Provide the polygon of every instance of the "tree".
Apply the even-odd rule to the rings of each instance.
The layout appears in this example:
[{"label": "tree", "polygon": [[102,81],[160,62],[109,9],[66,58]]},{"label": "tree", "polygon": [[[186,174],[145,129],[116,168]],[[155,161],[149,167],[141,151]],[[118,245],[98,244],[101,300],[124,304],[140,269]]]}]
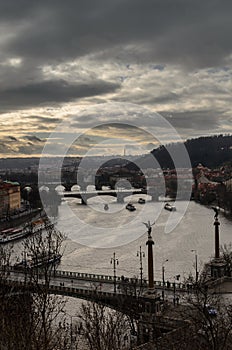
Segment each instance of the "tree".
[{"label": "tree", "polygon": [[226,276],[227,276],[231,277],[232,273],[232,245],[231,243],[228,245],[224,244],[221,248],[222,255],[224,260],[226,264],[226,272],[225,270]]},{"label": "tree", "polygon": [[30,292],[20,290],[17,285],[13,283],[9,280],[10,272],[10,265],[12,253],[12,246],[0,246],[0,348],[10,350],[19,349],[19,350],[27,348],[31,350],[31,337],[28,326],[30,325],[30,311],[31,303]]},{"label": "tree", "polygon": [[90,350],[120,350],[128,348],[125,342],[126,337],[130,327],[126,316],[120,312],[114,310],[110,310],[105,306],[93,302],[86,302],[88,303],[83,303],[78,314],[79,320],[79,329],[82,335],[86,341],[88,345]]},{"label": "tree", "polygon": [[201,276],[198,282],[195,282],[193,292],[188,297],[188,305],[180,310],[179,315],[182,319],[186,319],[190,321],[191,339],[191,348],[194,349],[223,350],[231,349],[231,344],[232,338],[231,334],[232,330],[232,305],[227,305],[220,295],[217,295],[210,291],[207,285],[205,278]]},{"label": "tree", "polygon": [[[55,274],[57,267],[56,261],[61,255],[61,246],[65,236],[53,228],[55,227],[48,222],[45,222],[45,230],[42,229],[34,235],[25,240],[23,247],[25,256],[30,258],[30,263],[25,263],[25,283],[30,282],[30,285],[33,291],[31,295],[32,299],[31,312],[31,327],[30,331],[33,336],[33,349],[47,350],[66,349],[68,345],[67,338],[63,333],[64,329],[65,319],[64,313],[65,302],[64,298],[50,294],[49,290],[52,278]],[[57,318],[61,319],[60,327],[57,326]]]}]

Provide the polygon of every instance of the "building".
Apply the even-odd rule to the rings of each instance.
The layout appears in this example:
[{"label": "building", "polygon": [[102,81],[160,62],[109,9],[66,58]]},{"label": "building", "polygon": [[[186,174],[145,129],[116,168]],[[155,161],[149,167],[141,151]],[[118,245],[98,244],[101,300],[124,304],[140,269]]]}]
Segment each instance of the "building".
[{"label": "building", "polygon": [[0,183],[0,217],[4,217],[13,214],[16,210],[20,208],[21,204],[21,199],[20,186],[18,182],[3,181],[1,182]]}]

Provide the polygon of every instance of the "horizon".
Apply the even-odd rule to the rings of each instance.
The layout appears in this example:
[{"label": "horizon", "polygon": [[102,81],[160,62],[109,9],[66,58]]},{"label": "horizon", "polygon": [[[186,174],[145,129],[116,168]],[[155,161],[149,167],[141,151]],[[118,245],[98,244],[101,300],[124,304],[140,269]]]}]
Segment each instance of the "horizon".
[{"label": "horizon", "polygon": [[[67,155],[63,156],[62,154],[60,155],[42,155],[43,159],[50,158],[82,158],[84,157],[89,158],[102,157],[102,158],[106,157],[111,157],[125,158],[130,157],[134,158],[138,157],[142,157],[150,154],[151,152],[160,147],[160,145],[157,146],[150,151],[147,151],[147,153],[129,154],[112,154],[102,155],[98,154],[92,155]],[[15,155],[13,156],[0,156],[0,160],[13,159],[41,159],[41,154],[39,155],[34,155],[30,156],[26,155],[22,155],[17,157]],[[190,138],[182,141],[184,143],[188,141],[195,140],[202,138],[209,138],[222,136],[223,137],[232,136],[232,133],[227,133],[225,134],[219,133],[217,134],[209,135],[196,137],[194,138]],[[181,143],[181,141],[176,142],[172,142],[165,144],[164,143],[164,147],[167,147],[171,145]]]}]

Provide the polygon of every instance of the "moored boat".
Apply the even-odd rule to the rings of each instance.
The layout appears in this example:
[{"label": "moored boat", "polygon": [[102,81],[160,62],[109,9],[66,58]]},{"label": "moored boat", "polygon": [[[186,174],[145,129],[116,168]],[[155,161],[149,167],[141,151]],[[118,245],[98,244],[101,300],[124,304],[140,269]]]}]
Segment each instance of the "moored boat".
[{"label": "moored boat", "polygon": [[20,262],[15,264],[14,267],[17,269],[21,269],[25,268],[30,269],[38,267],[44,267],[48,265],[52,265],[53,266],[56,264],[60,263],[62,256],[61,254],[53,254],[49,253],[51,254],[41,254],[37,256],[33,257],[29,260],[28,259],[24,259]]},{"label": "moored boat", "polygon": [[13,228],[3,229],[5,230],[0,231],[0,244],[5,244],[18,240],[28,237],[28,236],[36,233],[46,228],[47,227],[51,227],[53,224],[42,219],[38,219],[31,222],[31,223],[24,226]]},{"label": "moored boat", "polygon": [[17,228],[12,228],[0,231],[0,244],[4,244],[17,240],[24,238],[31,234],[31,232],[26,228],[21,227]]}]

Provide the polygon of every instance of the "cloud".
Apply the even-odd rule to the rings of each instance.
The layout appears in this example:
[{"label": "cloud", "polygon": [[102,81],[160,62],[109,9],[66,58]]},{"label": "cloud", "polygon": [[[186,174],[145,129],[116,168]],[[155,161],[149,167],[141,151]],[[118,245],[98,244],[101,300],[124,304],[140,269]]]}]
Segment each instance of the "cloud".
[{"label": "cloud", "polygon": [[8,135],[7,140],[13,142],[17,142],[17,139],[13,136],[9,136]]},{"label": "cloud", "polygon": [[20,1],[21,6],[15,6],[15,2],[11,0],[5,6],[5,1],[1,0],[0,7],[2,19],[10,25],[14,34],[5,46],[5,50],[10,54],[28,59],[33,59],[40,62],[79,57],[88,54],[99,53],[99,58],[113,58],[119,48],[133,47],[134,59],[149,62],[156,60],[156,62],[168,63],[172,62],[193,67],[215,66],[222,63],[231,50],[230,34],[232,29],[230,16],[232,5],[229,1],[220,2],[215,0],[207,0],[203,2],[199,0],[185,2],[181,0],[171,1],[156,0],[152,2],[148,0],[141,1],[137,0],[111,1],[101,0],[97,2],[90,0],[80,3],[72,0],[67,4],[61,0],[57,0],[55,4],[44,0],[35,4],[29,1]]},{"label": "cloud", "polygon": [[29,136],[25,136],[24,139],[31,141],[35,143],[40,142],[38,143],[43,142],[41,139],[36,136],[32,135],[27,135]]},{"label": "cloud", "polygon": [[[161,111],[184,138],[197,136],[203,133],[230,132],[232,109],[231,101],[232,57],[232,48],[230,34],[232,30],[231,12],[232,2],[225,0],[221,2],[217,0],[188,0],[153,0],[119,0],[79,1],[71,0],[67,3],[61,0],[52,1],[0,0],[0,28],[1,32],[0,45],[0,122],[2,135],[11,134],[13,129],[17,140],[28,134],[39,135],[52,130],[75,109],[79,112],[80,108],[111,101],[128,102],[138,104],[152,111]],[[109,118],[93,112],[86,117],[78,113],[75,128],[89,127],[96,120],[108,122]],[[129,132],[124,125],[125,134]],[[24,150],[25,144],[18,151]],[[12,139],[11,144],[17,141]],[[110,109],[108,113],[112,116]]]},{"label": "cloud", "polygon": [[114,91],[119,87],[119,84],[109,83],[101,81],[97,81],[82,85],[80,84],[70,84],[65,81],[45,81],[27,85],[0,91],[0,105],[2,110],[17,108],[23,108],[31,106],[38,106],[42,104],[48,104],[51,102],[67,102],[75,99],[82,98],[88,96],[92,96],[103,94]]},{"label": "cloud", "polygon": [[29,116],[25,117],[31,121],[40,123],[53,124],[58,124],[56,123],[61,122],[61,118],[57,118],[56,116],[56,118],[47,116],[27,115]]},{"label": "cloud", "polygon": [[214,113],[210,110],[200,110],[196,111],[180,112],[175,112],[170,114],[164,113],[159,113],[164,116],[175,128],[182,128],[198,130],[201,129],[208,130],[210,125],[210,130],[217,130],[219,127],[220,123],[218,119],[218,113]]},{"label": "cloud", "polygon": [[6,156],[10,156],[14,155],[15,156],[20,154],[21,155],[36,155],[36,156],[40,155],[44,145],[44,140],[39,139],[39,138],[34,135],[29,135],[16,139],[15,137],[9,136],[3,137],[0,141],[0,151],[2,155]]}]

